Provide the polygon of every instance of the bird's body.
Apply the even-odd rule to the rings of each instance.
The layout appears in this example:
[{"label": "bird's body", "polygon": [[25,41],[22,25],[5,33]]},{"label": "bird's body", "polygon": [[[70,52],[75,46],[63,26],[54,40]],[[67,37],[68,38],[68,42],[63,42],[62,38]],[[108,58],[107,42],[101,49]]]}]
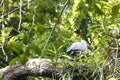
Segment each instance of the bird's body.
[{"label": "bird's body", "polygon": [[87,47],[88,45],[86,41],[85,40],[81,40],[81,42],[76,42],[71,45],[67,50],[67,53],[71,55],[80,55],[82,53],[87,52]]}]

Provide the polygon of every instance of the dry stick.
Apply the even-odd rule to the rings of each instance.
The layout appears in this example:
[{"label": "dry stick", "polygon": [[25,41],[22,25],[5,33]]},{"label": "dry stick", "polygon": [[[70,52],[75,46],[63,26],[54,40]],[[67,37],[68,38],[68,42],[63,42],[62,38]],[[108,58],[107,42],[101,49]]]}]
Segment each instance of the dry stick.
[{"label": "dry stick", "polygon": [[2,6],[4,2],[4,0],[2,0],[0,4],[0,6]]},{"label": "dry stick", "polygon": [[20,7],[19,12],[20,16],[19,14],[20,19],[19,20],[18,31],[19,31],[21,27],[22,17],[22,0],[20,0]]},{"label": "dry stick", "polygon": [[[52,35],[55,30],[55,29],[57,25],[57,24],[56,22],[52,29],[46,42],[44,47],[42,51],[41,58],[42,56],[44,51]],[[66,1],[61,11],[57,21],[59,22],[61,16],[69,1],[70,0],[66,0]]]}]

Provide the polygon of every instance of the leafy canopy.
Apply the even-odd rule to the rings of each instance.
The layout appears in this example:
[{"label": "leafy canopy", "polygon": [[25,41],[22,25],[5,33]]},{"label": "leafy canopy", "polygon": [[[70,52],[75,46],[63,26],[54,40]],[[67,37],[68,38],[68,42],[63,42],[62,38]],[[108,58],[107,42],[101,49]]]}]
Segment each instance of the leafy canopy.
[{"label": "leafy canopy", "polygon": [[[105,79],[108,79],[114,76],[114,77],[119,79],[120,74],[117,74],[117,70],[119,70],[119,66],[120,64],[119,60],[120,54],[120,20],[120,1],[118,0],[69,0],[61,16],[58,15],[60,15],[66,1],[67,0],[19,0],[9,0],[7,1],[1,2],[0,7],[0,32],[1,30],[0,37],[0,68],[4,67],[8,65],[12,65],[19,61],[24,64],[29,58],[40,57],[49,58],[53,60],[53,62],[63,68],[68,64],[73,66],[79,68],[79,72],[80,74],[83,70],[79,67],[84,64],[87,65],[91,66],[91,70],[87,70],[88,74],[93,72],[103,74]],[[80,41],[82,39],[86,40],[89,44],[91,48],[89,53],[89,57],[87,56],[83,58],[79,58],[79,61],[75,63],[79,65],[77,65],[73,64],[69,59],[74,59],[73,57],[69,56],[66,55],[66,50],[68,46],[72,43],[76,41]],[[54,25],[55,26],[56,26],[54,31],[49,40],[47,44],[46,42]],[[67,74],[66,77],[69,76],[69,77],[74,74]],[[105,69],[105,72],[102,72],[101,69]],[[99,77],[100,79],[100,74]]]}]

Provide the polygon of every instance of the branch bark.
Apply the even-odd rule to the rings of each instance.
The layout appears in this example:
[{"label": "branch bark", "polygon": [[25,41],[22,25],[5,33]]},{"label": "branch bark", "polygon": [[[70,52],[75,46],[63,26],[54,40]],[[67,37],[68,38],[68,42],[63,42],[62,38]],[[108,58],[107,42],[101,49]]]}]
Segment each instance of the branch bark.
[{"label": "branch bark", "polygon": [[19,61],[16,65],[9,67],[11,66],[8,66],[2,69],[0,69],[0,77],[3,77],[4,79],[5,80],[20,80],[25,77],[32,76],[38,76],[45,77],[54,78],[56,80],[60,80],[60,78],[62,74],[62,69],[60,70],[56,70],[54,69],[54,65],[53,65],[51,60],[49,59],[29,59],[31,60],[27,60],[29,61],[25,63],[27,64],[22,65],[22,63],[21,65]]},{"label": "branch bark", "polygon": [[[65,68],[64,66],[64,69],[59,67],[58,65],[54,65],[52,61],[49,59],[42,59],[38,58],[36,59],[30,59],[23,65],[19,63],[21,62],[19,62],[12,66],[8,66],[2,69],[0,69],[0,79],[1,77],[5,80],[23,80],[27,78],[28,76],[45,77],[43,78],[47,77],[55,80],[61,80],[67,78],[68,80],[67,75],[68,75],[71,80],[93,80],[94,78],[98,78],[99,80],[99,76],[94,69],[95,68],[91,65],[92,66],[88,65],[81,65],[78,69],[69,65],[68,64]],[[79,70],[81,70],[84,72],[79,72]],[[89,70],[93,69],[93,72]]]}]

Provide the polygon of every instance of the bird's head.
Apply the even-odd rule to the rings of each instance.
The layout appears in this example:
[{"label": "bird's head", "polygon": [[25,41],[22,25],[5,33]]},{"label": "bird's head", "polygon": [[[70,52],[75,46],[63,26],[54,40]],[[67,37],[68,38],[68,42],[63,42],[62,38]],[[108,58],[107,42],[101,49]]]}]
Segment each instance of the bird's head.
[{"label": "bird's head", "polygon": [[89,48],[90,47],[88,43],[84,40],[83,41],[82,39],[80,43],[85,46]]},{"label": "bird's head", "polygon": [[89,45],[88,44],[85,40],[81,40],[81,44],[85,45]]}]

